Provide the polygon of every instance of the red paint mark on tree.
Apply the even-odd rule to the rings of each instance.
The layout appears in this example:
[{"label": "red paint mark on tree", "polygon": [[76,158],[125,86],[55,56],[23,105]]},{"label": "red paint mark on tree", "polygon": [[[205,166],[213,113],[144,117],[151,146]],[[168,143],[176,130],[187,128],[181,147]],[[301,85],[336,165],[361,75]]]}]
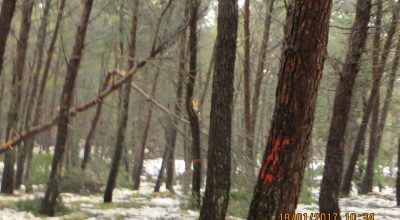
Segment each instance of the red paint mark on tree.
[{"label": "red paint mark on tree", "polygon": [[339,143],[339,148],[342,152],[344,149],[344,139],[341,139]]},{"label": "red paint mark on tree", "polygon": [[[278,157],[277,157],[279,150],[279,148],[284,148],[288,145],[290,144],[289,138],[278,138],[273,141],[271,137],[268,138],[269,142],[267,143],[271,146],[272,145],[271,151],[268,154],[264,159],[261,170],[261,180],[262,178],[264,184],[272,182],[272,181],[274,177],[272,172],[275,168],[278,162]],[[277,173],[280,173],[279,169]]]}]

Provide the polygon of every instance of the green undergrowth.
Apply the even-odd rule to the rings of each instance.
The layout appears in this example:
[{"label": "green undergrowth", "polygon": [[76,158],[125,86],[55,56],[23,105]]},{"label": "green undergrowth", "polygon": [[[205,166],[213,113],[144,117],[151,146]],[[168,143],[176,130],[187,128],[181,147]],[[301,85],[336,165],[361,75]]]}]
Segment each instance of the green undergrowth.
[{"label": "green undergrowth", "polygon": [[[38,213],[41,203],[41,199],[34,199],[32,200],[21,200],[14,203],[14,206],[17,211],[23,211],[32,213],[35,215],[39,215],[39,213]],[[58,216],[70,214],[72,211],[70,208],[66,207],[63,203],[57,202],[56,206],[55,207],[55,215]]]}]

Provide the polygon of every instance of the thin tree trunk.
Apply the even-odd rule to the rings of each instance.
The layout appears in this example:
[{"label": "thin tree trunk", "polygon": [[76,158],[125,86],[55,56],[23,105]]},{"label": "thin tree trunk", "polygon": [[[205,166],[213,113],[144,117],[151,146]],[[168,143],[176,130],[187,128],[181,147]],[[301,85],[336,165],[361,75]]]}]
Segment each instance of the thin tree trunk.
[{"label": "thin tree trunk", "polygon": [[396,196],[397,206],[400,206],[400,137],[399,140],[398,146],[397,163],[397,169],[396,186]]},{"label": "thin tree trunk", "polygon": [[[95,115],[93,119],[92,118],[91,126],[85,141],[83,158],[81,164],[81,171],[85,171],[88,162],[90,158],[91,150],[92,140],[94,136],[98,122],[100,118],[101,113],[103,104],[102,102],[98,102],[97,105]],[[107,75],[103,82],[100,92],[105,90],[107,88],[109,81],[113,77],[111,74],[107,74]]]},{"label": "thin tree trunk", "polygon": [[355,168],[356,163],[357,163],[363,138],[364,140],[367,125],[369,121],[369,117],[372,111],[373,107],[377,101],[378,96],[379,92],[380,84],[386,63],[390,50],[392,43],[393,38],[396,31],[397,27],[399,8],[400,2],[398,2],[393,10],[393,14],[391,24],[388,31],[385,43],[380,60],[381,60],[376,69],[377,74],[374,78],[373,83],[366,110],[363,115],[361,125],[359,129],[353,151],[349,163],[346,173],[343,180],[341,192],[344,196],[348,196],[351,188],[351,182],[354,174]]},{"label": "thin tree trunk", "polygon": [[225,219],[229,199],[231,164],[231,139],[234,87],[234,75],[238,26],[238,6],[237,1],[225,0],[219,0],[218,5],[218,17],[217,21],[218,25],[217,29],[216,52],[214,70],[212,93],[210,119],[210,125],[208,141],[208,158],[206,187],[199,219],[204,220],[221,220]]},{"label": "thin tree trunk", "polygon": [[[175,171],[175,148],[177,136],[178,126],[178,119],[176,118],[172,119],[171,117],[170,128],[171,132],[169,136],[166,140],[167,140],[168,149],[166,167],[166,176],[167,174],[166,183],[166,188],[172,192],[174,191],[173,186]],[[180,43],[179,62],[179,73],[176,92],[176,99],[175,103],[174,114],[179,117],[181,113],[182,105],[183,86],[184,86],[186,71],[186,44],[187,36],[186,32],[182,32],[180,36],[180,40],[179,45]],[[186,23],[189,18],[190,9],[188,0],[185,0],[183,8],[182,23]]]},{"label": "thin tree trunk", "polygon": [[[142,173],[144,159],[144,155],[146,147],[148,135],[150,128],[152,118],[153,110],[151,105],[150,104],[149,109],[147,115],[141,143],[140,147],[138,150],[137,157],[134,162],[133,173],[132,172],[133,186],[133,190],[138,190],[140,186],[140,177]],[[155,97],[158,80],[160,73],[160,66],[158,66],[157,69],[153,83],[151,91],[151,97]]]},{"label": "thin tree trunk", "polygon": [[349,40],[349,48],[347,51],[346,59],[337,85],[335,97],[333,113],[331,121],[331,125],[327,145],[324,170],[319,200],[320,212],[333,215],[340,213],[338,200],[340,191],[341,177],[343,172],[345,135],[351,104],[354,84],[358,74],[360,59],[365,47],[367,39],[371,8],[371,0],[358,0],[356,7],[356,16],[353,24],[351,36]]},{"label": "thin tree trunk", "polygon": [[293,214],[296,208],[303,179],[307,158],[313,125],[316,100],[325,60],[328,38],[330,14],[332,1],[322,0],[293,0],[288,3],[288,9],[285,26],[285,39],[282,50],[278,84],[276,91],[275,109],[262,164],[250,207],[248,218],[252,220],[265,219],[271,220],[280,218],[280,214],[284,213]]},{"label": "thin tree trunk", "polygon": [[200,0],[190,0],[190,10],[189,27],[190,31],[189,36],[189,75],[187,83],[186,92],[185,104],[189,119],[191,128],[192,142],[192,161],[193,165],[192,182],[192,195],[194,198],[194,206],[200,207],[200,198],[201,176],[201,155],[200,138],[200,134],[199,121],[197,113],[193,105],[194,104],[193,95],[194,87],[196,79],[197,71],[197,46],[198,42],[197,37],[197,29],[198,9],[200,4]]},{"label": "thin tree trunk", "polygon": [[[250,137],[253,142],[253,146],[257,146],[259,145],[254,145],[256,138],[255,130],[258,112],[259,107],[259,103],[264,72],[266,55],[270,34],[271,25],[272,21],[272,16],[274,8],[274,4],[275,0],[266,0],[267,9],[264,24],[263,36],[261,42],[260,50],[258,56],[258,62],[256,71],[255,76],[255,82],[253,96],[252,101],[251,122],[251,126]],[[253,157],[256,158],[257,154],[254,153]],[[256,166],[253,159],[253,167]]]},{"label": "thin tree trunk", "polygon": [[[47,33],[48,16],[50,9],[51,4],[51,0],[46,0],[45,2],[44,11],[43,15],[41,19],[41,23],[38,31],[37,40],[37,44],[35,49],[36,65],[33,75],[32,90],[28,102],[26,115],[26,119],[24,127],[27,130],[31,124],[32,109],[34,109],[38,83],[42,67],[45,44]],[[22,180],[26,158],[28,148],[26,144],[24,145],[19,153],[18,158],[15,187],[17,189],[19,189],[21,184],[22,184]]]},{"label": "thin tree trunk", "polygon": [[[29,35],[31,24],[31,18],[34,2],[33,0],[24,0],[22,7],[22,19],[21,23],[17,49],[17,58],[12,79],[11,98],[10,105],[8,113],[8,117],[6,135],[7,140],[15,135],[17,130],[22,93],[23,75],[24,75],[25,67],[26,55],[29,42]],[[14,149],[12,149],[5,154],[4,167],[1,185],[1,192],[3,193],[12,194],[14,187],[14,168],[16,153]]]},{"label": "thin tree trunk", "polygon": [[[168,151],[168,145],[166,142],[165,147],[165,148],[162,159],[162,163],[160,169],[158,177],[156,181],[155,188],[154,187],[154,192],[159,192],[161,187],[163,175],[165,168],[167,159]],[[168,135],[167,133],[166,135]],[[166,137],[167,139],[167,136]]]},{"label": "thin tree trunk", "polygon": [[[119,118],[117,136],[115,150],[108,179],[104,195],[104,202],[108,203],[112,201],[112,193],[115,187],[116,179],[118,174],[118,170],[122,152],[123,150],[123,145],[125,141],[125,136],[127,124],[129,108],[130,89],[130,85],[131,79],[129,79],[127,84],[122,87],[122,98],[121,109],[119,113]],[[131,37],[129,45],[129,56],[128,61],[129,69],[134,68],[134,62],[136,50],[136,44],[137,22],[138,8],[139,4],[139,0],[133,0],[133,11],[131,25]]]},{"label": "thin tree trunk", "polygon": [[3,59],[7,43],[8,35],[10,30],[11,24],[12,19],[15,11],[16,2],[18,2],[15,0],[3,0],[0,13],[0,76],[1,76],[4,59]]},{"label": "thin tree trunk", "polygon": [[243,70],[243,75],[244,97],[244,109],[243,113],[245,128],[245,133],[246,157],[248,165],[247,174],[250,179],[255,179],[255,174],[252,170],[253,166],[252,167],[253,155],[253,139],[251,139],[251,98],[250,83],[251,79],[250,66],[250,10],[250,0],[245,0],[244,3],[243,24],[244,34],[244,47]]},{"label": "thin tree trunk", "polygon": [[61,96],[60,105],[59,119],[57,123],[58,128],[54,154],[52,163],[52,167],[44,199],[43,198],[39,212],[49,216],[54,216],[54,209],[59,192],[59,185],[61,177],[63,155],[65,151],[66,142],[68,135],[68,125],[70,117],[69,111],[71,106],[75,85],[80,63],[81,62],[84,46],[84,42],[86,35],[89,19],[94,0],[84,0],[84,7],[80,19],[75,38],[75,42],[71,56],[68,65],[64,85]]}]

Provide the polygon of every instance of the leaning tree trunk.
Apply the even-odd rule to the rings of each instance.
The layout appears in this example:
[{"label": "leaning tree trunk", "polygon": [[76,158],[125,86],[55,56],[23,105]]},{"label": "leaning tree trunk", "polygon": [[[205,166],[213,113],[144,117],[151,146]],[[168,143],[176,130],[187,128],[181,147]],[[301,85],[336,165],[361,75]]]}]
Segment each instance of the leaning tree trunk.
[{"label": "leaning tree trunk", "polygon": [[200,214],[200,220],[221,220],[225,219],[227,209],[229,200],[231,161],[231,128],[233,108],[234,75],[238,24],[238,8],[237,1],[227,0],[219,0],[218,5],[217,33],[213,82],[212,91],[209,137],[208,142],[208,158],[206,187]]},{"label": "leaning tree trunk", "polygon": [[[129,79],[126,85],[122,86],[122,100],[120,108],[117,134],[115,150],[107,183],[104,195],[104,202],[108,203],[112,201],[112,193],[115,186],[116,180],[118,173],[119,165],[121,158],[123,150],[123,145],[125,141],[125,136],[127,124],[129,108],[130,86],[131,79]],[[138,12],[139,0],[133,0],[133,10],[131,26],[131,37],[129,45],[129,57],[128,61],[129,65],[129,69],[133,68],[136,50],[136,44],[137,22],[137,16]]]},{"label": "leaning tree trunk", "polygon": [[[48,16],[50,9],[51,4],[51,0],[46,0],[40,25],[37,36],[37,44],[35,49],[35,53],[34,53],[36,61],[36,66],[34,70],[32,84],[32,89],[28,99],[26,113],[26,117],[24,127],[24,129],[28,129],[31,124],[32,111],[34,108],[36,96],[39,80],[40,74],[42,67],[43,58],[45,45],[45,41],[47,34],[47,30]],[[19,153],[18,157],[16,177],[15,184],[15,188],[19,189],[22,182],[22,178],[24,170],[28,146],[24,144]]]},{"label": "leaning tree trunk", "polygon": [[355,170],[355,166],[357,162],[364,137],[369,120],[370,115],[378,97],[380,85],[382,77],[386,63],[391,47],[393,38],[396,31],[397,27],[399,8],[400,2],[398,2],[393,10],[393,14],[391,23],[389,29],[387,33],[387,37],[385,43],[379,63],[376,70],[377,74],[374,78],[366,110],[363,114],[362,121],[361,125],[358,131],[353,151],[350,159],[349,164],[344,177],[341,190],[342,195],[348,196],[351,188],[351,183]]},{"label": "leaning tree trunk", "polygon": [[14,0],[4,0],[2,3],[0,14],[0,75],[1,77],[2,70],[2,66],[4,61],[3,57],[5,52],[9,31],[10,31],[11,23],[15,10],[16,2],[18,1]]},{"label": "leaning tree trunk", "polygon": [[[16,63],[12,77],[11,98],[10,104],[8,112],[8,118],[6,132],[6,141],[15,135],[17,131],[17,127],[19,118],[20,104],[21,104],[23,77],[25,69],[25,63],[27,50],[29,42],[29,33],[31,25],[31,18],[34,2],[33,0],[24,0],[22,7],[22,19],[21,23],[17,49],[17,54]],[[5,154],[4,167],[1,185],[1,192],[3,193],[12,194],[14,187],[14,168],[16,152],[13,148]]]},{"label": "leaning tree trunk", "polygon": [[59,185],[61,177],[63,155],[65,151],[66,141],[68,136],[69,110],[71,106],[75,84],[83,52],[88,23],[94,0],[84,0],[84,7],[80,19],[75,38],[75,43],[68,65],[64,84],[61,96],[59,118],[57,124],[58,128],[54,154],[52,163],[52,167],[44,199],[42,200],[41,207],[39,211],[42,214],[50,216],[54,216],[54,209],[59,192]]},{"label": "leaning tree trunk", "polygon": [[201,176],[201,157],[200,136],[199,119],[196,111],[194,107],[193,93],[197,72],[197,46],[198,42],[197,37],[197,29],[198,9],[200,4],[200,0],[190,0],[190,10],[189,27],[190,31],[189,36],[189,74],[187,83],[185,104],[188,115],[191,128],[192,140],[192,162],[193,166],[192,183],[192,195],[194,198],[194,205],[200,207],[200,198]]},{"label": "leaning tree trunk", "polygon": [[[34,112],[33,126],[38,126],[42,115],[43,114],[42,109],[43,102],[45,90],[47,84],[48,76],[53,56],[55,49],[55,45],[57,41],[60,27],[66,2],[66,0],[62,0],[59,7],[57,18],[55,26],[48,50],[43,74],[42,78],[40,82],[39,89],[36,106]],[[25,179],[27,193],[32,191],[31,176],[31,168],[32,164],[33,154],[34,141],[35,141],[34,137],[30,137],[25,142],[27,154],[27,164],[26,166]],[[54,79],[56,81],[58,74],[55,74]],[[60,61],[59,60],[55,67],[59,66]],[[55,105],[51,105],[51,109],[54,109]],[[54,70],[58,71],[58,67]],[[54,97],[54,103],[55,101],[55,95]]]},{"label": "leaning tree trunk", "polygon": [[250,207],[248,219],[278,219],[281,213],[293,214],[296,208],[304,174],[311,134],[313,126],[314,114],[318,90],[324,64],[328,39],[329,21],[332,1],[320,0],[309,1],[305,0],[295,0],[289,2],[285,28],[285,41],[283,45],[278,84],[276,92],[275,108],[264,157]]},{"label": "leaning tree trunk", "polygon": [[[133,190],[138,190],[140,185],[140,177],[142,173],[144,159],[146,146],[148,135],[150,128],[153,112],[153,111],[152,107],[154,106],[149,105],[149,109],[147,115],[145,125],[143,132],[142,141],[139,149],[138,150],[137,156],[134,162],[133,173],[132,172],[133,186]],[[160,73],[160,66],[158,66],[157,69],[153,83],[151,91],[151,97],[155,97],[158,80]]]},{"label": "leaning tree trunk", "polygon": [[368,24],[370,19],[371,5],[371,0],[358,0],[356,7],[356,16],[353,24],[351,36],[345,62],[337,85],[335,97],[333,113],[331,121],[331,125],[327,144],[324,169],[319,200],[320,212],[328,214],[340,213],[338,200],[340,191],[341,178],[343,171],[345,134],[350,111],[354,84],[358,74],[360,59],[366,44],[368,33]]}]

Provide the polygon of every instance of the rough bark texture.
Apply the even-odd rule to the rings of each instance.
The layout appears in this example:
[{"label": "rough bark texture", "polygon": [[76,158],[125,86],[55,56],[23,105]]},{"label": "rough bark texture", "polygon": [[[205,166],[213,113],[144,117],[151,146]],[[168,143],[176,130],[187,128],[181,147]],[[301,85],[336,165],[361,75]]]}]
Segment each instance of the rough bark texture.
[{"label": "rough bark texture", "polygon": [[59,119],[57,122],[58,127],[57,132],[54,156],[53,155],[52,167],[44,199],[42,201],[41,207],[39,211],[42,214],[50,216],[54,216],[54,209],[59,192],[59,185],[61,177],[63,155],[65,151],[66,142],[68,135],[68,125],[70,117],[69,111],[71,106],[75,84],[83,52],[87,28],[89,19],[93,4],[93,0],[84,0],[84,6],[77,29],[74,46],[67,68],[64,85],[61,96],[60,105]]},{"label": "rough bark texture", "polygon": [[351,183],[354,173],[356,164],[358,160],[363,139],[364,139],[366,130],[372,110],[376,103],[378,98],[379,90],[382,77],[386,63],[390,50],[392,43],[393,38],[396,31],[397,27],[399,8],[399,1],[393,11],[393,15],[391,21],[382,53],[380,57],[380,61],[376,68],[376,77],[373,78],[373,82],[366,110],[363,114],[362,121],[361,125],[358,131],[356,139],[354,148],[350,159],[349,164],[344,177],[342,185],[341,194],[348,197],[351,187]]},{"label": "rough bark texture", "polygon": [[341,177],[343,172],[345,133],[348,122],[354,84],[358,74],[360,59],[366,44],[368,32],[368,24],[370,19],[371,7],[371,0],[358,0],[356,7],[356,16],[353,25],[350,39],[349,40],[349,47],[336,90],[333,113],[332,117],[330,130],[328,138],[323,176],[322,180],[319,200],[320,212],[333,215],[333,213],[339,214],[340,212],[338,201],[340,191]]},{"label": "rough bark texture", "polygon": [[[11,93],[11,99],[9,108],[8,113],[8,118],[6,132],[6,139],[13,137],[17,131],[17,127],[19,118],[20,104],[21,104],[23,77],[25,69],[25,63],[27,50],[29,42],[29,35],[31,24],[31,18],[34,2],[33,0],[24,0],[22,7],[22,18],[18,40],[16,64],[13,71]],[[1,192],[10,194],[13,193],[14,185],[14,168],[16,153],[14,148],[5,154],[4,167],[1,185]]]},{"label": "rough bark texture", "polygon": [[234,73],[238,24],[238,8],[237,1],[227,0],[220,0],[218,3],[218,9],[216,50],[212,91],[210,119],[210,125],[208,143],[208,156],[206,188],[200,214],[200,220],[221,220],[225,219],[227,209],[229,200],[231,160],[231,127],[233,107]]},{"label": "rough bark texture", "polygon": [[329,21],[332,1],[320,0],[311,1],[303,0],[295,0],[289,2],[285,28],[285,40],[282,51],[274,113],[262,164],[250,207],[248,219],[278,219],[280,213],[295,213],[304,174],[311,133],[313,125],[315,107],[319,85],[323,70],[328,39]]},{"label": "rough bark texture", "polygon": [[[47,28],[49,9],[50,11],[51,0],[46,0],[44,7],[40,25],[37,36],[37,42],[34,55],[35,53],[36,66],[33,73],[32,87],[27,104],[26,118],[24,126],[26,130],[31,124],[31,119],[33,111],[35,104],[36,95],[38,90],[39,77],[41,72],[44,52],[45,46],[45,42],[47,34]],[[27,145],[24,144],[20,151],[18,155],[17,169],[16,176],[15,188],[19,189],[22,182],[22,178],[26,159],[27,151],[28,150]]]},{"label": "rough bark texture", "polygon": [[[152,118],[153,110],[151,105],[150,104],[149,109],[147,115],[143,132],[142,141],[139,149],[138,150],[134,164],[132,177],[133,181],[133,190],[138,190],[140,185],[140,177],[142,173],[144,159],[147,140]],[[151,91],[151,97],[155,97],[158,80],[160,73],[160,67],[157,67],[157,72],[156,72]]]},{"label": "rough bark texture", "polygon": [[189,27],[190,31],[189,36],[189,74],[187,82],[185,102],[186,108],[190,122],[192,138],[192,163],[193,167],[192,180],[192,195],[194,198],[196,206],[200,206],[200,198],[201,176],[201,157],[200,136],[199,119],[196,111],[193,107],[193,95],[197,72],[197,46],[198,42],[197,35],[197,25],[198,9],[200,4],[200,0],[190,0],[190,10]]},{"label": "rough bark texture", "polygon": [[[107,183],[106,188],[104,194],[104,202],[107,203],[112,201],[112,193],[116,183],[116,179],[118,174],[119,165],[123,151],[127,124],[129,108],[130,93],[131,87],[130,85],[131,79],[129,79],[127,84],[121,88],[122,92],[122,100],[120,108],[117,134],[115,150]],[[133,0],[133,12],[132,16],[130,37],[129,50],[129,57],[128,61],[129,69],[133,68],[136,51],[136,44],[137,22],[137,16],[138,12],[139,0]]]},{"label": "rough bark texture", "polygon": [[1,7],[0,18],[0,75],[1,77],[2,70],[2,66],[4,61],[3,57],[5,52],[9,31],[10,31],[11,23],[15,10],[16,2],[18,1],[14,0],[4,0],[2,3]]}]

